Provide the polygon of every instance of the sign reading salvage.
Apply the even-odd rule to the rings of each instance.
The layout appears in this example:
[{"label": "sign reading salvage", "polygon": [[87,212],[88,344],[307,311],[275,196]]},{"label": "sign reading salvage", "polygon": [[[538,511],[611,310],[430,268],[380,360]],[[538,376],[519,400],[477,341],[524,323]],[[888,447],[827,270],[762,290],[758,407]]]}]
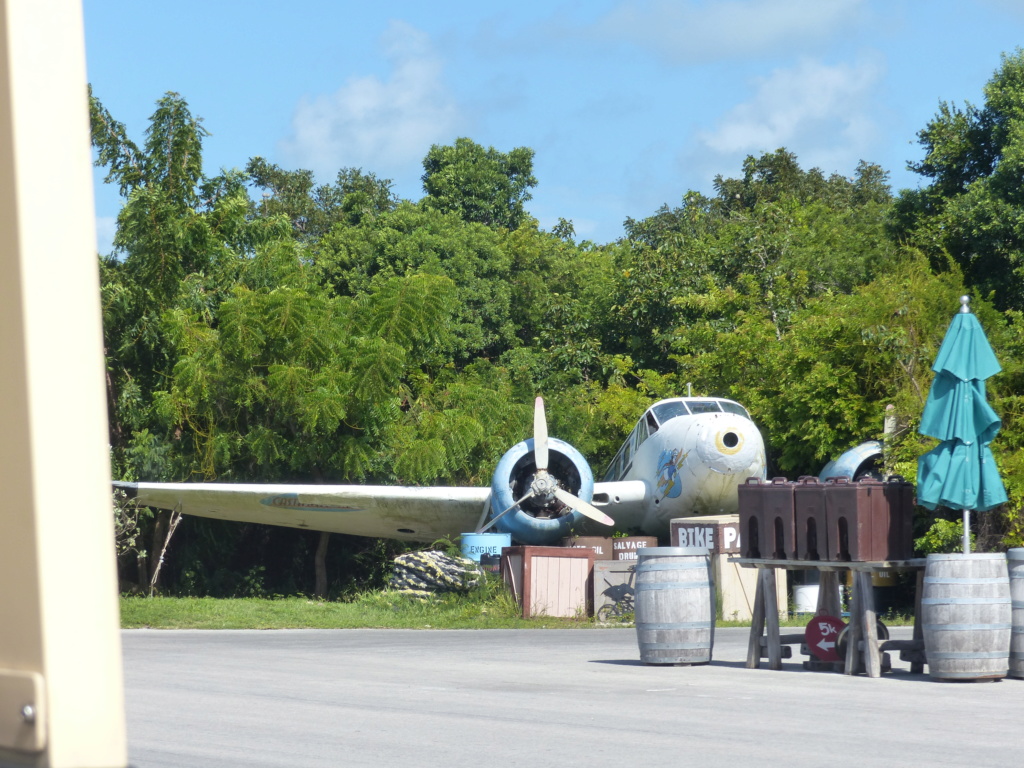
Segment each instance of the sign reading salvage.
[{"label": "sign reading salvage", "polygon": [[637,560],[638,557],[637,550],[648,547],[653,547],[657,546],[657,537],[631,536],[630,537],[612,538],[613,555],[615,560]]}]

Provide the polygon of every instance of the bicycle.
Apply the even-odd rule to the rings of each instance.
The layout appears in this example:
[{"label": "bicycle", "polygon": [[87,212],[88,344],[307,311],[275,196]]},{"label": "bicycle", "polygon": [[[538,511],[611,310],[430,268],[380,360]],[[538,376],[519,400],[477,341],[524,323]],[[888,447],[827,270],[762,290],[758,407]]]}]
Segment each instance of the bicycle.
[{"label": "bicycle", "polygon": [[635,570],[630,568],[629,583],[611,584],[608,580],[604,579],[608,587],[601,594],[611,599],[613,603],[603,605],[597,612],[596,616],[598,621],[605,622],[612,618],[631,616],[634,614],[634,602],[635,592],[633,584],[635,577]]}]

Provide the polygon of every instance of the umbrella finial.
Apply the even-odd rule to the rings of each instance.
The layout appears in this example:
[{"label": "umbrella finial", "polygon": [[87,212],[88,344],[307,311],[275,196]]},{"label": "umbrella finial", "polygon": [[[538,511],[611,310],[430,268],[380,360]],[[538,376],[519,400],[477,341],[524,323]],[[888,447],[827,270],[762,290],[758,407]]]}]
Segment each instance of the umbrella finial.
[{"label": "umbrella finial", "polygon": [[960,309],[960,313],[970,313],[971,311],[969,306],[970,296],[964,295],[960,297],[961,308]]}]

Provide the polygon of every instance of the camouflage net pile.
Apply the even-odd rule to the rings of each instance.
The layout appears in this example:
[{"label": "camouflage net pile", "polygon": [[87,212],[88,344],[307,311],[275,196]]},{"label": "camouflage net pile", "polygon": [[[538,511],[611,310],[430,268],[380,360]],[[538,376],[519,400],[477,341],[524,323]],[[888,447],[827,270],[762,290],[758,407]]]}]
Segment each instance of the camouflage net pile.
[{"label": "camouflage net pile", "polygon": [[481,584],[483,580],[483,574],[479,564],[470,559],[450,556],[438,551],[410,552],[394,559],[394,568],[390,581],[391,589],[399,593],[421,598],[428,598],[438,594],[452,592],[467,592]]}]

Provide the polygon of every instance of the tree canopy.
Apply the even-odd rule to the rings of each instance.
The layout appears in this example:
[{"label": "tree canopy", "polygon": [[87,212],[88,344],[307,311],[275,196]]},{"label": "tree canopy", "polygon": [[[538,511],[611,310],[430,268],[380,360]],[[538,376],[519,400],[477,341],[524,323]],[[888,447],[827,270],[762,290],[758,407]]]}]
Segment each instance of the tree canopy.
[{"label": "tree canopy", "polygon": [[959,266],[968,285],[984,296],[991,296],[999,308],[1024,309],[1024,192],[1019,181],[1024,170],[1024,53],[1019,48],[1014,54],[1003,54],[1002,63],[984,89],[985,105],[941,103],[937,114],[917,136],[925,154],[924,159],[909,166],[929,182],[923,189],[902,192],[895,217],[898,236],[923,249],[931,258],[934,269],[944,269],[949,260]]},{"label": "tree canopy", "polygon": [[422,202],[427,207],[459,215],[463,220],[489,226],[517,229],[523,221],[526,214],[524,205],[531,197],[530,190],[537,182],[532,171],[534,150],[524,147],[516,148],[505,154],[490,147],[486,149],[467,138],[458,138],[453,146],[433,145],[423,161],[424,172],[422,179],[426,196]]}]

